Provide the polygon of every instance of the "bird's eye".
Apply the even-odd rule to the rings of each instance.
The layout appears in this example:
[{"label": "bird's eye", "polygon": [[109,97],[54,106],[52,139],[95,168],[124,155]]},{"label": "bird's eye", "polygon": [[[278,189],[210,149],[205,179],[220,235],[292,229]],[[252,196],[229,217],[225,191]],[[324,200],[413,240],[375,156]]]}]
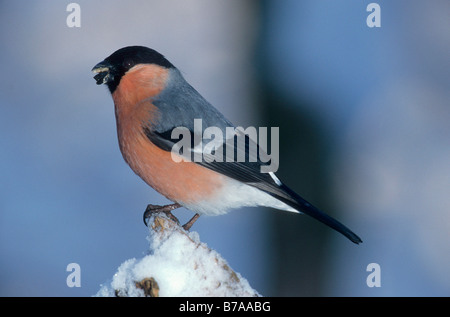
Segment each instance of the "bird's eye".
[{"label": "bird's eye", "polygon": [[122,65],[123,65],[124,68],[128,70],[129,69],[133,67],[134,65],[134,61],[131,59],[125,59]]}]

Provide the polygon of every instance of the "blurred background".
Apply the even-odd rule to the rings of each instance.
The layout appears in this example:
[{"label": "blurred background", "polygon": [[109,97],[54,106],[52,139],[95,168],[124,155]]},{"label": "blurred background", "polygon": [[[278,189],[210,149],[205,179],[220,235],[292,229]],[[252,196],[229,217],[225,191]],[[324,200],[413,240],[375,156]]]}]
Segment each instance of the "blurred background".
[{"label": "blurred background", "polygon": [[[0,83],[0,296],[92,296],[107,282],[121,263],[130,258],[143,256],[148,248],[147,231],[140,218],[148,203],[163,204],[168,202],[137,177],[123,161],[118,147],[112,99],[105,86],[96,86],[90,68],[120,47],[139,44],[158,50],[182,71],[188,81],[236,125],[280,127],[280,178],[309,201],[346,224],[365,241],[359,247],[311,218],[269,209],[245,208],[220,217],[201,217],[193,228],[203,241],[223,255],[233,269],[247,278],[251,286],[266,296],[450,296],[450,194],[450,3],[446,0],[422,1],[376,1],[381,7],[381,28],[369,28],[366,23],[368,1],[296,0],[77,1],[81,9],[81,27],[68,28],[66,8],[70,1],[0,1],[1,72]],[[81,266],[81,288],[68,288],[66,266],[74,261]],[[369,287],[366,282],[370,262],[380,264],[381,287]],[[184,222],[193,214],[182,208],[174,213]]]}]

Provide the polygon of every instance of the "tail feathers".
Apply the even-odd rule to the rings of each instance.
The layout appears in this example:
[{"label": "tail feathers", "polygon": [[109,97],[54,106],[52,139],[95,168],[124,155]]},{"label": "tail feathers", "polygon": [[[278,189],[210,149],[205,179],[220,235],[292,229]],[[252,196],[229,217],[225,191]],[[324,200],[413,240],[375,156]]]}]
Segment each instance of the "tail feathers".
[{"label": "tail feathers", "polygon": [[280,200],[299,211],[304,213],[312,217],[330,227],[339,232],[345,236],[354,243],[357,244],[362,243],[361,238],[341,223],[323,212],[305,200],[284,184],[279,184],[280,189],[287,193],[292,199],[288,199],[277,195],[276,198]]}]

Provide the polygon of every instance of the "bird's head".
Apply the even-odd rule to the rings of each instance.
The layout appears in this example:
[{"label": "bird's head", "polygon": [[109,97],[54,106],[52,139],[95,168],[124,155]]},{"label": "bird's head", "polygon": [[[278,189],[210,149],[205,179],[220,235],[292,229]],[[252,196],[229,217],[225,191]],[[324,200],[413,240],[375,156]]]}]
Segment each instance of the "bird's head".
[{"label": "bird's head", "polygon": [[153,64],[165,68],[175,68],[163,55],[152,49],[141,46],[128,46],[118,50],[93,67],[92,71],[97,74],[93,77],[96,81],[97,85],[106,84],[112,94],[115,91],[121,80],[124,75],[138,65],[147,64]]}]

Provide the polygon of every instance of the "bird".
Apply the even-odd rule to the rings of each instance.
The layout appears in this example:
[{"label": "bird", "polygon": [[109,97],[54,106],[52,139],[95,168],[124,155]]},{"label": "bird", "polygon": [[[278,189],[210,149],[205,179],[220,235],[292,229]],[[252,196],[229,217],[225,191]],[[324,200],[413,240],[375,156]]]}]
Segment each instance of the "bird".
[{"label": "bird", "polygon": [[[117,132],[120,150],[125,161],[142,180],[173,203],[163,206],[148,204],[143,216],[144,224],[153,212],[164,212],[177,221],[176,217],[171,214],[172,210],[183,207],[196,213],[182,228],[189,230],[200,215],[220,215],[241,207],[263,206],[308,215],[337,231],[356,244],[362,243],[361,238],[344,225],[307,201],[286,185],[272,172],[260,172],[263,163],[260,159],[228,162],[208,159],[207,154],[202,160],[174,160],[173,149],[179,139],[173,139],[174,129],[183,128],[195,137],[194,121],[201,118],[203,127],[216,127],[223,129],[235,126],[186,81],[180,70],[156,50],[143,46],[127,46],[117,50],[93,67],[92,71],[97,85],[105,84],[108,88],[114,103]],[[195,143],[190,147],[177,154],[188,157],[196,151]],[[246,138],[245,149],[247,158],[252,155],[249,151],[249,143],[255,142]],[[224,147],[227,140],[223,140]]]}]

